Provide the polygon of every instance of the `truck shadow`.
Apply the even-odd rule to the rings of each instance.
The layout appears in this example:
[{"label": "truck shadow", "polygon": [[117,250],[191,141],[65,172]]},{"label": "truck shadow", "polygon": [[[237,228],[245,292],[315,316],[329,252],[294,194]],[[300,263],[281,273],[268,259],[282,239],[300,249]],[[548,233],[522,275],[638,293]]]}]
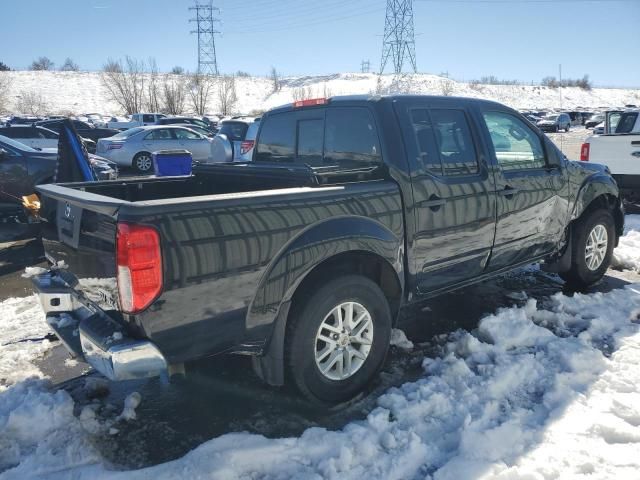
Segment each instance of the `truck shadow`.
[{"label": "truck shadow", "polygon": [[[105,459],[122,468],[139,468],[179,458],[205,441],[230,432],[246,431],[274,438],[296,436],[309,427],[341,428],[349,422],[363,418],[376,407],[378,397],[391,387],[414,381],[423,376],[422,358],[437,355],[439,345],[445,341],[446,334],[459,329],[470,331],[476,328],[480,319],[502,307],[521,305],[531,298],[543,303],[552,295],[562,291],[563,283],[554,276],[529,267],[487,282],[439,297],[405,318],[399,326],[414,343],[414,349],[409,352],[393,347],[380,377],[366,394],[346,405],[330,410],[311,406],[289,390],[267,387],[252,373],[249,357],[222,356],[201,361],[191,367],[187,376],[169,384],[156,380],[124,382],[112,384],[108,395],[100,401],[106,416],[113,416],[114,408],[107,405],[122,405],[125,395],[137,390],[144,398],[137,410],[137,420],[116,425],[120,433],[93,437],[95,445]],[[64,387],[80,406],[89,402],[82,377],[70,382]],[[591,291],[610,291],[631,282],[609,275]]]}]

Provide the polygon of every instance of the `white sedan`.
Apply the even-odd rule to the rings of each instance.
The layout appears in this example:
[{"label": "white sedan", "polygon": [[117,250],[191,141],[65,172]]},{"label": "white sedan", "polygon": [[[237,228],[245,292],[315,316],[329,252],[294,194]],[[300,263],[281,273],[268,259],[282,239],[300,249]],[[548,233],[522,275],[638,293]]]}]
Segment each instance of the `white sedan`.
[{"label": "white sedan", "polygon": [[98,140],[96,153],[124,167],[132,167],[140,173],[149,173],[153,170],[152,153],[162,150],[186,150],[190,152],[194,160],[207,160],[211,154],[211,139],[188,128],[168,125],[136,127],[124,131],[111,137]]}]

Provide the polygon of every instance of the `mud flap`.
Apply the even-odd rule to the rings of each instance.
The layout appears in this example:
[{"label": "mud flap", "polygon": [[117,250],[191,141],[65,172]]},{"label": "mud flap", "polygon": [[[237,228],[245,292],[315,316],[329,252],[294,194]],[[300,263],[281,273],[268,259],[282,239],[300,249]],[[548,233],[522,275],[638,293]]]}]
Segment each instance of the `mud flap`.
[{"label": "mud flap", "polygon": [[567,239],[564,251],[561,255],[552,260],[548,263],[546,262],[541,265],[541,269],[546,272],[555,273],[567,272],[571,269],[572,261],[572,228],[568,228],[568,232]]},{"label": "mud flap", "polygon": [[266,383],[273,386],[280,386],[284,385],[284,348],[287,319],[291,303],[288,301],[281,305],[268,346],[263,355],[252,357],[252,367],[257,376]]}]

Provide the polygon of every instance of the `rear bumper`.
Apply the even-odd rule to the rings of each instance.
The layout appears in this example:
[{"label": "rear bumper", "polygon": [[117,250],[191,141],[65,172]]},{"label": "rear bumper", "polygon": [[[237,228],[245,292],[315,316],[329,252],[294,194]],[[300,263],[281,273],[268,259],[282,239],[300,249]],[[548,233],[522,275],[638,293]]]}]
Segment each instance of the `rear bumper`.
[{"label": "rear bumper", "polygon": [[114,381],[154,377],[167,372],[167,363],[165,358],[157,347],[150,341],[135,339],[127,335],[125,327],[75,291],[55,272],[48,272],[34,277],[32,282],[46,316],[47,322],[72,355],[88,363],[107,378]]}]

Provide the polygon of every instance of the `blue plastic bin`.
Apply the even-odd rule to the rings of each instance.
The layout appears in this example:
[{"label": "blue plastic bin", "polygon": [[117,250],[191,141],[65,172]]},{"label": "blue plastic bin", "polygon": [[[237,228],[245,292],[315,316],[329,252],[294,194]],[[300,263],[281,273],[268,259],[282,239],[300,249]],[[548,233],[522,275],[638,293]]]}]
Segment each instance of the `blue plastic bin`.
[{"label": "blue plastic bin", "polygon": [[192,171],[192,156],[190,152],[185,150],[161,150],[152,153],[155,176],[170,176],[191,175]]}]

